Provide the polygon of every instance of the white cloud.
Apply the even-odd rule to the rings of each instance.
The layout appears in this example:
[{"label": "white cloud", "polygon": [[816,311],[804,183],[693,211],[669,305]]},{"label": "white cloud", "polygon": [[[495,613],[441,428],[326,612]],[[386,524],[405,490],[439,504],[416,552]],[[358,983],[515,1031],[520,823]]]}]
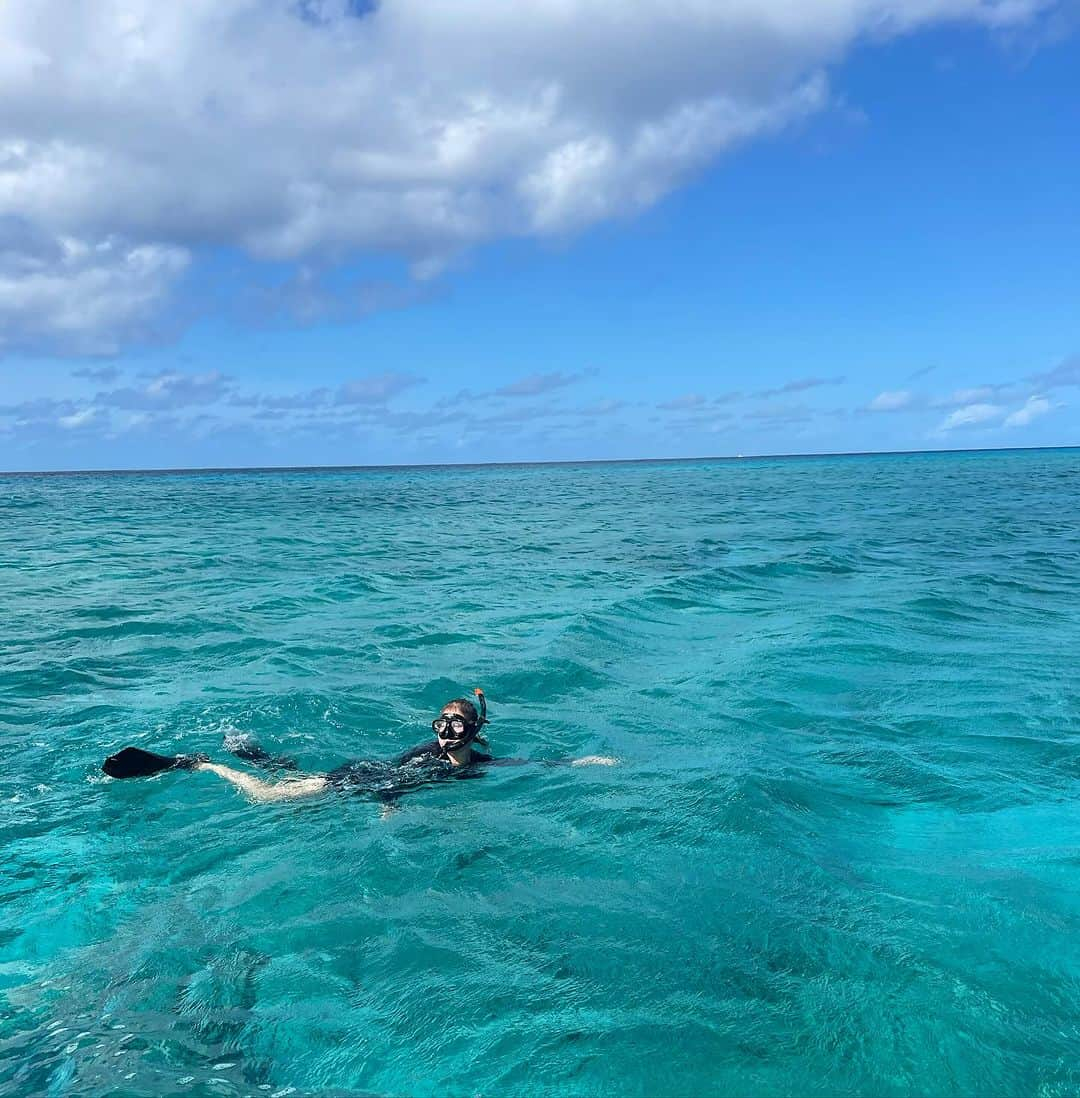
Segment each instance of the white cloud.
[{"label": "white cloud", "polygon": [[90,425],[98,416],[98,410],[92,406],[71,414],[59,417],[57,423],[62,429],[71,430]]},{"label": "white cloud", "polygon": [[386,0],[371,8],[344,0],[7,0],[0,8],[0,96],[5,108],[0,145],[0,254],[7,224],[11,254],[0,272],[0,322],[7,345],[40,342],[101,351],[147,322],[196,249],[221,245],[284,261],[339,258],[361,251],[403,256],[418,276],[431,275],[467,246],[499,236],[564,234],[648,207],[723,151],[816,110],[828,100],[823,72],[859,40],[899,34],[952,20],[1003,28],[1033,20],[1050,0],[725,0]]},{"label": "white cloud", "polygon": [[1051,402],[1044,396],[1032,395],[1022,407],[1007,416],[1003,425],[1008,428],[1027,426],[1036,419],[1048,413],[1052,407]]},{"label": "white cloud", "polygon": [[908,390],[896,390],[894,391],[884,391],[878,394],[867,406],[868,410],[878,412],[890,412],[902,410],[911,407],[914,401],[914,394]]},{"label": "white cloud", "polygon": [[158,244],[131,246],[110,238],[91,246],[76,238],[58,236],[51,254],[23,252],[0,254],[0,353],[47,344],[61,352],[81,354],[107,354],[115,351],[120,341],[140,331],[153,316],[155,308],[188,265],[188,253],[182,248]]},{"label": "white cloud", "polygon": [[998,420],[1006,411],[1002,406],[986,403],[973,403],[960,408],[949,414],[943,421],[937,430],[944,432],[962,427],[974,426]]}]

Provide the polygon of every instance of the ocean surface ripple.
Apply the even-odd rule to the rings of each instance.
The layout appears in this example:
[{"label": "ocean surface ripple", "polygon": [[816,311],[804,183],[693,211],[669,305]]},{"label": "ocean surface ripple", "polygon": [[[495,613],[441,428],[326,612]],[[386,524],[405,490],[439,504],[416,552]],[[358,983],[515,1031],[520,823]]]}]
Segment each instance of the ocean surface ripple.
[{"label": "ocean surface ripple", "polygon": [[[1074,1095],[1080,1092],[1080,735],[1080,452],[1062,451],[712,462],[295,472],[0,477],[0,593],[6,617],[0,672],[0,1095],[128,1095]],[[208,773],[116,783],[100,776],[101,758],[125,744],[222,757],[222,736],[244,732],[315,771],[355,758],[386,758],[427,738],[433,709],[477,684],[489,692],[494,753],[538,760],[613,754],[618,767],[513,767],[415,792],[387,819],[363,796],[256,806]]]}]

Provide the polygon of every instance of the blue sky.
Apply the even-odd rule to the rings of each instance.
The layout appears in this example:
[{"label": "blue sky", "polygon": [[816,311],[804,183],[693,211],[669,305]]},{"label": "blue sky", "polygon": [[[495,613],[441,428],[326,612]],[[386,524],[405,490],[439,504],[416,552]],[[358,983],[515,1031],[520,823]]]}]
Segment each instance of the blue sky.
[{"label": "blue sky", "polygon": [[[1073,444],[1080,442],[1080,54],[1074,7],[1037,2],[807,3],[817,19],[783,25],[785,5],[747,5],[650,5],[628,20],[607,2],[523,3],[521,25],[491,5],[323,4],[198,4],[173,20],[139,0],[80,7],[85,25],[66,28],[58,1],[12,2],[0,17],[0,89],[15,106],[0,142],[0,467],[8,470],[578,459]],[[44,91],[43,66],[63,75]],[[72,107],[100,95],[96,110]]]}]

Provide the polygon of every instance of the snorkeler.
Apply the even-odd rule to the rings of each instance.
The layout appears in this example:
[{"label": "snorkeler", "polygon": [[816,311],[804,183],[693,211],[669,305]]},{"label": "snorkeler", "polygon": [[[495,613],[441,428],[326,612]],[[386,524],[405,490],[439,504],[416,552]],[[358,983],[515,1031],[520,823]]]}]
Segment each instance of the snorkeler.
[{"label": "snorkeler", "polygon": [[[497,759],[476,749],[474,745],[488,746],[480,731],[488,723],[486,699],[482,690],[474,690],[480,709],[465,697],[447,702],[431,725],[437,739],[408,750],[393,763],[359,761],[345,764],[325,774],[293,776],[272,783],[249,773],[212,762],[206,755],[162,756],[130,746],[104,760],[103,771],[114,779],[143,776],[174,769],[207,771],[218,775],[259,803],[302,798],[333,790],[367,792],[388,803],[413,788],[450,778],[479,777],[485,765],[523,765],[528,759]],[[247,760],[272,769],[296,769],[292,760],[271,757],[260,748],[241,740],[236,753]],[[614,765],[617,760],[600,755],[564,761],[566,765]]]}]

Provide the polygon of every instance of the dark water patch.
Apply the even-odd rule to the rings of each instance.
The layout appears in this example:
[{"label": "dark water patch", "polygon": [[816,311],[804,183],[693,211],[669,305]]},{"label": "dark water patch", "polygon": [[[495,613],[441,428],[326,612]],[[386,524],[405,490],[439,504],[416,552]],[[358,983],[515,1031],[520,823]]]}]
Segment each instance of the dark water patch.
[{"label": "dark water patch", "polygon": [[280,646],[280,642],[253,636],[247,636],[234,641],[224,641],[210,644],[204,643],[198,647],[198,658],[212,662],[219,666],[227,666],[248,662],[255,657],[276,651]]},{"label": "dark water patch", "polygon": [[541,703],[547,700],[569,699],[580,693],[598,688],[606,681],[606,675],[580,662],[565,660],[549,659],[531,666],[525,666],[515,671],[505,671],[491,678],[491,694],[493,698],[500,696],[528,699]]},{"label": "dark water patch", "polygon": [[66,663],[44,662],[31,669],[5,672],[0,678],[0,694],[19,700],[26,699],[45,700],[51,698],[62,698],[70,694],[76,695],[99,689],[106,689],[122,684],[127,679],[138,678],[138,672],[133,668],[125,669],[112,660],[84,658]]},{"label": "dark water patch", "polygon": [[400,636],[389,642],[383,641],[385,646],[400,649],[427,649],[435,647],[458,645],[474,642],[477,638],[469,634],[449,632],[419,632],[411,635]]},{"label": "dark water patch", "polygon": [[83,606],[76,605],[71,607],[66,611],[67,615],[76,620],[112,622],[125,620],[138,617],[144,612],[136,608],[113,605]]},{"label": "dark water patch", "polygon": [[124,640],[129,638],[202,636],[218,633],[239,633],[241,629],[235,624],[196,618],[182,619],[168,618],[160,620],[129,618],[121,621],[99,626],[83,626],[40,638],[42,644],[87,640]]},{"label": "dark water patch", "polygon": [[379,592],[381,588],[376,578],[369,575],[351,574],[335,576],[332,580],[317,583],[313,589],[314,594],[336,602],[341,602],[364,598],[368,595]]},{"label": "dark water patch", "polygon": [[922,596],[905,602],[903,608],[918,616],[937,621],[963,623],[977,622],[985,619],[989,616],[975,603],[952,596],[938,594]]}]

